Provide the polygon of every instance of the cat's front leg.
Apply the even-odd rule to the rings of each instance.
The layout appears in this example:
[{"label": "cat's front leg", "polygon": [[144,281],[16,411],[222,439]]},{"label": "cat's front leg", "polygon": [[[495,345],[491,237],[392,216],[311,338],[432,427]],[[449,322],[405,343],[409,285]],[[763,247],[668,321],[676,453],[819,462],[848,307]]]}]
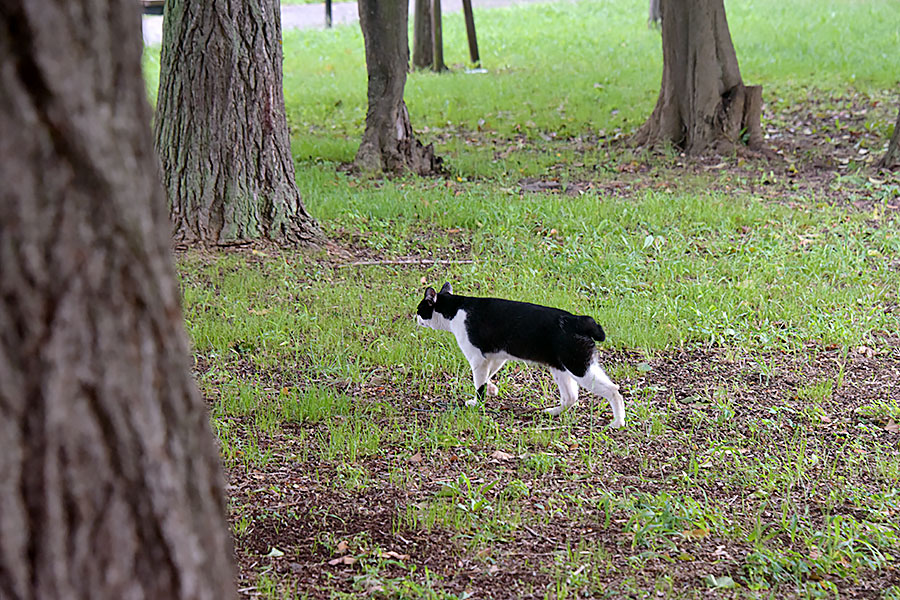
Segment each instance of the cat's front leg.
[{"label": "cat's front leg", "polygon": [[470,362],[473,374],[473,379],[476,390],[476,397],[466,400],[466,406],[475,406],[479,400],[483,402],[485,397],[485,392],[489,393],[492,385],[496,391],[496,387],[489,383],[488,380],[491,374],[491,364],[481,356]]},{"label": "cat's front leg", "polygon": [[495,356],[492,360],[489,361],[489,372],[486,384],[487,386],[486,391],[487,395],[495,397],[499,395],[499,388],[492,382],[490,380],[499,370],[505,363],[506,361]]},{"label": "cat's front leg", "polygon": [[498,395],[499,391],[496,385],[491,382],[486,382],[480,386],[476,387],[476,397],[466,400],[466,406],[475,406],[480,401],[484,402],[485,395],[494,397]]},{"label": "cat's front leg", "polygon": [[483,402],[484,400],[486,389],[486,384],[476,388],[476,395],[474,398],[470,398],[465,401],[466,406],[476,406],[479,400]]}]

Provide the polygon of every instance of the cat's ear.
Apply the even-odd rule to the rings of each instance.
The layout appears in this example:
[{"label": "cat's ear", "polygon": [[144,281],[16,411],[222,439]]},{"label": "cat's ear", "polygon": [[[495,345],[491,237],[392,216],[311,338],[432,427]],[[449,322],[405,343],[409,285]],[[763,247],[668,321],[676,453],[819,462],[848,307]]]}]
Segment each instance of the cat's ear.
[{"label": "cat's ear", "polygon": [[433,287],[428,287],[425,292],[424,300],[428,303],[433,305],[436,301],[436,295],[437,295]]},{"label": "cat's ear", "polygon": [[451,294],[453,293],[451,285],[449,282],[445,282],[440,291],[440,293],[444,293]]}]

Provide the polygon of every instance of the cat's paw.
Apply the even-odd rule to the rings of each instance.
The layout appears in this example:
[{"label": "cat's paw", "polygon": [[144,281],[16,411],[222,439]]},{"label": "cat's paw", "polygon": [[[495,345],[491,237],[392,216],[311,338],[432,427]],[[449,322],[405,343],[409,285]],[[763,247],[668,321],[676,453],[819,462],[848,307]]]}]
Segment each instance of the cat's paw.
[{"label": "cat's paw", "polygon": [[562,406],[556,406],[550,408],[544,409],[544,412],[552,416],[557,416],[561,414],[566,408]]},{"label": "cat's paw", "polygon": [[477,405],[477,399],[475,398],[470,398],[465,401],[466,406],[472,407],[473,406]]},{"label": "cat's paw", "polygon": [[625,423],[624,419],[620,419],[622,420],[615,420],[610,423],[609,427],[612,428],[617,429],[623,427],[624,427]]},{"label": "cat's paw", "polygon": [[486,394],[489,396],[498,396],[499,392],[498,387],[494,383],[488,382],[486,385]]}]

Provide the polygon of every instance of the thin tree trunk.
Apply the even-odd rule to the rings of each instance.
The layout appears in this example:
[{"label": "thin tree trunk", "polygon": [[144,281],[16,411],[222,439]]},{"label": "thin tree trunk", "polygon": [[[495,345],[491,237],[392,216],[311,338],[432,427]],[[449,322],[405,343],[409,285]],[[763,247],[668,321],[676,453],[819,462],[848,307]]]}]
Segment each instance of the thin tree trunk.
[{"label": "thin tree trunk", "polygon": [[470,60],[475,66],[480,66],[480,58],[478,48],[473,9],[471,0],[462,0],[462,4],[467,34],[467,38],[470,54]]},{"label": "thin tree trunk", "polygon": [[648,19],[648,23],[652,25],[660,25],[662,17],[660,10],[660,0],[649,0]]},{"label": "thin tree trunk", "polygon": [[762,105],[762,90],[760,86],[745,86],[742,81],[735,51],[731,40],[722,0],[661,0],[663,59],[663,72],[660,92],[656,106],[650,118],[635,135],[634,140],[638,145],[652,145],[670,143],[690,154],[700,154],[710,149],[721,152],[733,148],[736,143],[744,142],[754,149],[761,147],[763,141],[759,119]]},{"label": "thin tree trunk", "polygon": [[366,172],[388,172],[401,173],[409,171],[423,176],[441,171],[441,159],[435,156],[432,145],[424,146],[415,138],[403,98],[409,58],[407,27],[408,3],[404,0],[359,0],[358,4],[361,28],[364,36],[368,79],[368,106],[365,131],[354,164],[357,169]]},{"label": "thin tree trunk", "polygon": [[441,0],[432,0],[432,25],[433,59],[431,67],[434,72],[440,72],[448,70],[444,62],[442,24],[442,13]]},{"label": "thin tree trunk", "polygon": [[235,597],[230,538],[225,520],[221,471],[205,407],[193,383],[174,274],[165,207],[149,125],[151,116],[141,72],[140,7],[136,1],[8,0],[0,4],[0,260],[0,597],[12,599],[218,599]]},{"label": "thin tree trunk", "polygon": [[160,81],[155,128],[156,147],[160,157],[163,183],[168,195],[174,238],[178,244],[232,245],[265,238],[287,245],[315,245],[323,239],[317,225],[305,210],[296,184],[283,96],[282,57],[279,1],[275,0],[248,0],[240,3],[227,0],[167,0],[161,55]]},{"label": "thin tree trunk", "polygon": [[412,63],[415,68],[430,68],[433,60],[433,40],[432,27],[431,0],[415,0],[414,25],[414,35]]},{"label": "thin tree trunk", "polygon": [[876,168],[891,169],[900,163],[900,109],[898,109],[898,114],[892,135],[889,142],[888,148],[885,154],[876,164]]}]

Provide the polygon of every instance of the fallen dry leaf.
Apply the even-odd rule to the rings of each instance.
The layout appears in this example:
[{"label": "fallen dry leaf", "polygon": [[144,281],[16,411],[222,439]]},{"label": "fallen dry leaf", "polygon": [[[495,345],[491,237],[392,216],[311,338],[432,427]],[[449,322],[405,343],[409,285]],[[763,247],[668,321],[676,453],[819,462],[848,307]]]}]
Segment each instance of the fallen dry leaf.
[{"label": "fallen dry leaf", "polygon": [[350,556],[342,556],[328,561],[328,564],[334,566],[342,564],[347,565],[353,565],[358,560],[354,557]]},{"label": "fallen dry leaf", "polygon": [[893,433],[900,433],[900,425],[891,418],[888,423],[884,426],[884,430]]},{"label": "fallen dry leaf", "polygon": [[509,460],[513,458],[513,455],[500,450],[496,450],[491,454],[491,458],[499,460]]},{"label": "fallen dry leaf", "polygon": [[423,459],[423,458],[420,452],[418,452],[410,457],[409,456],[408,462],[416,464],[418,464],[422,463]]},{"label": "fallen dry leaf", "polygon": [[732,559],[732,557],[727,551],[725,545],[719,545],[713,553],[714,556],[726,559]]},{"label": "fallen dry leaf", "polygon": [[382,552],[380,556],[383,558],[392,558],[398,560],[408,560],[411,556],[407,554],[401,554],[394,551],[389,551],[387,552]]},{"label": "fallen dry leaf", "polygon": [[707,537],[709,534],[709,530],[705,528],[695,528],[697,529],[682,531],[682,535],[689,538],[693,538],[697,539]]},{"label": "fallen dry leaf", "polygon": [[335,549],[335,553],[340,554],[345,554],[349,549],[349,544],[345,540],[341,540],[337,545]]}]

